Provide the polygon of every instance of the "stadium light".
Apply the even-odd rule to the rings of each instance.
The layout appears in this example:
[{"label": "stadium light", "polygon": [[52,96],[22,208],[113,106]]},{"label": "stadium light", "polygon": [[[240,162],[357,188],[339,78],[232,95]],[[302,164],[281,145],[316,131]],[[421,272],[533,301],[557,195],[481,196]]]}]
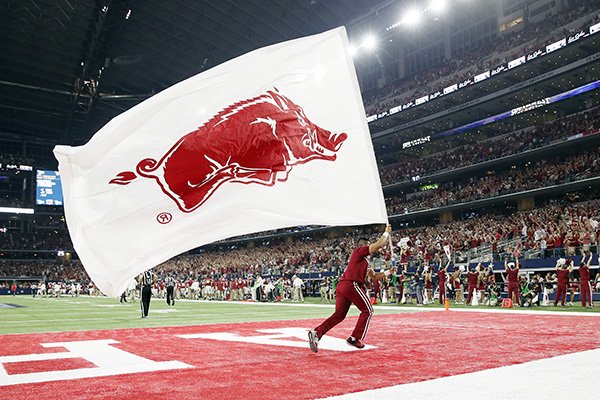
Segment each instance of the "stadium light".
[{"label": "stadium light", "polygon": [[429,5],[429,10],[436,12],[439,12],[437,13],[444,11],[446,7],[446,1],[444,0],[432,0]]},{"label": "stadium light", "polygon": [[365,37],[364,38],[360,47],[364,48],[370,51],[371,50],[375,49],[376,45],[377,47],[377,42],[374,36],[372,35],[368,35]]},{"label": "stadium light", "polygon": [[409,10],[408,10],[402,19],[402,23],[411,26],[417,25],[420,22],[421,18],[421,13],[418,9],[414,8]]},{"label": "stadium light", "polygon": [[350,45],[349,48],[349,52],[352,57],[356,56],[358,54],[358,50],[357,46],[353,45]]}]

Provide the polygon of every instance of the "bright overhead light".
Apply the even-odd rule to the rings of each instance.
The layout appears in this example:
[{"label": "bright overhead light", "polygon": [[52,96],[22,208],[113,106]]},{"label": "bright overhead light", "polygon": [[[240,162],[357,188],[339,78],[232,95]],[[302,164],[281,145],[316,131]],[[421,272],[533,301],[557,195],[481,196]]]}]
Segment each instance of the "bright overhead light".
[{"label": "bright overhead light", "polygon": [[372,50],[376,47],[377,43],[377,42],[374,36],[372,35],[367,35],[363,40],[361,46],[362,47],[368,50]]},{"label": "bright overhead light", "polygon": [[352,57],[356,56],[358,52],[358,50],[357,46],[353,45],[350,45],[349,48],[349,52]]},{"label": "bright overhead light", "polygon": [[444,0],[432,0],[429,5],[429,8],[431,11],[438,12],[444,11],[446,7],[446,1]]},{"label": "bright overhead light", "polygon": [[402,20],[402,23],[409,25],[415,25],[419,23],[421,18],[421,13],[418,9],[414,8],[407,11]]}]

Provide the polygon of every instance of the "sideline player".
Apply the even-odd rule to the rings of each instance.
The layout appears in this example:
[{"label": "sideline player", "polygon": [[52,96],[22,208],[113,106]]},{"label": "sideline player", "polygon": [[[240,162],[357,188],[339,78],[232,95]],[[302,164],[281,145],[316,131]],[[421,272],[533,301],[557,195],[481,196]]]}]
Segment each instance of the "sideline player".
[{"label": "sideline player", "polygon": [[394,272],[395,267],[384,272],[375,273],[373,269],[368,267],[368,256],[376,252],[385,245],[390,235],[391,226],[387,225],[384,233],[377,242],[370,244],[368,239],[362,237],[358,241],[358,246],[351,255],[346,268],[336,288],[336,309],[332,315],[315,329],[308,332],[310,348],[314,353],[318,352],[318,343],[321,337],[334,327],[345,319],[352,303],[361,311],[353,333],[347,338],[347,343],[360,349],[366,347],[362,342],[366,336],[371,318],[373,314],[373,309],[364,289],[366,274],[373,280],[378,280]]}]

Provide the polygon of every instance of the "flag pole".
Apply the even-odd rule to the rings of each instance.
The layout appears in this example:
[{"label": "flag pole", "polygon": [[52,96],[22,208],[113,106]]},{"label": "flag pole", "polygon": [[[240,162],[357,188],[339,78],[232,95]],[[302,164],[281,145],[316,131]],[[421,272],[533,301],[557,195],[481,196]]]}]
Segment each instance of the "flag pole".
[{"label": "flag pole", "polygon": [[[392,241],[392,237],[391,232],[388,238],[389,242],[390,254],[390,258],[392,261],[392,267],[396,266],[395,263],[393,245]],[[387,223],[391,226],[391,224]]]}]

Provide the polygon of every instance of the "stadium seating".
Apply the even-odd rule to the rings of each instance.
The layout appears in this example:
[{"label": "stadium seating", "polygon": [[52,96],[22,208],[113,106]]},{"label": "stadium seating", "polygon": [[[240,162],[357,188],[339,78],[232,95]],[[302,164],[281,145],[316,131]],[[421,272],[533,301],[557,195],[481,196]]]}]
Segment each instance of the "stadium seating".
[{"label": "stadium seating", "polygon": [[570,30],[565,27],[575,21],[582,19],[577,27],[582,29],[599,20],[597,14],[591,14],[595,9],[595,4],[583,2],[580,7],[558,15],[548,16],[545,20],[535,24],[529,24],[524,30],[504,36],[498,36],[492,43],[486,43],[469,53],[450,60],[446,60],[439,65],[412,76],[391,83],[373,93],[366,93],[365,107],[368,115],[377,114],[426,94],[442,90],[449,85],[461,82],[465,79],[494,68],[506,60],[511,60],[527,52],[521,49],[533,50],[553,42],[571,30],[578,31],[574,26]]},{"label": "stadium seating", "polygon": [[[490,130],[471,142],[446,139],[438,141],[439,145],[402,150],[402,134],[386,148],[385,160],[380,162],[380,178],[386,191],[386,203],[390,217],[415,214],[419,211],[439,209],[459,204],[467,204],[467,210],[448,223],[416,218],[393,224],[395,243],[404,238],[403,260],[411,272],[425,263],[438,263],[447,257],[446,246],[454,263],[470,266],[479,262],[492,263],[495,271],[503,270],[503,258],[516,256],[523,260],[524,268],[540,274],[545,279],[558,257],[571,257],[578,261],[583,251],[600,252],[600,202],[597,191],[582,195],[574,202],[564,191],[558,196],[536,200],[535,208],[517,211],[516,204],[497,204],[485,209],[468,208],[468,204],[477,201],[600,176],[600,151],[597,146],[553,153],[549,156],[524,161],[518,157],[526,152],[575,141],[586,135],[597,135],[600,127],[600,109],[594,99],[570,110],[571,114],[556,119],[544,118],[545,124],[522,127],[512,132]],[[155,268],[159,276],[175,275],[180,282],[243,278],[248,279],[261,275],[267,278],[297,275],[309,282],[308,289],[314,292],[315,282],[341,272],[359,236],[370,235],[375,239],[378,231],[365,227],[354,230],[332,230],[298,227],[241,237],[208,246],[171,259]],[[568,30],[598,22],[597,3],[581,1],[579,7],[537,23],[528,23],[524,30],[498,37],[469,53],[364,95],[367,114],[375,114],[460,81],[565,36]],[[62,282],[78,281],[86,287],[90,280],[74,252],[61,207],[37,208],[34,216],[18,228],[9,224],[0,233],[0,294],[11,279],[20,280],[26,286],[38,280]],[[412,178],[419,176],[419,182],[428,182],[428,177],[472,166],[475,171],[435,181],[432,188],[424,188]],[[31,201],[6,195],[0,197],[0,207],[31,207]],[[517,160],[513,163],[492,168],[477,168],[481,164],[507,157]],[[3,154],[0,163],[25,163],[35,166],[35,161]],[[388,249],[373,261],[377,267],[391,257]],[[401,251],[395,246],[396,256]]]},{"label": "stadium seating", "polygon": [[529,162],[520,168],[512,168],[497,174],[452,181],[444,184],[440,188],[426,191],[414,191],[403,196],[389,198],[387,203],[389,214],[407,213],[418,210],[441,207],[458,203],[464,203],[484,198],[519,192],[547,186],[558,185],[576,180],[580,180],[600,176],[600,151],[596,149],[592,151],[584,151],[580,154],[567,157],[557,156],[551,159],[540,160],[534,163]]},{"label": "stadium seating", "polygon": [[596,107],[585,112],[561,118],[540,126],[531,127],[484,141],[457,147],[418,158],[407,156],[405,151],[397,153],[398,162],[390,165],[384,165],[379,169],[383,186],[409,180],[415,176],[420,176],[422,180],[430,174],[458,168],[515,154],[566,140],[573,135],[599,129],[600,107]]}]

